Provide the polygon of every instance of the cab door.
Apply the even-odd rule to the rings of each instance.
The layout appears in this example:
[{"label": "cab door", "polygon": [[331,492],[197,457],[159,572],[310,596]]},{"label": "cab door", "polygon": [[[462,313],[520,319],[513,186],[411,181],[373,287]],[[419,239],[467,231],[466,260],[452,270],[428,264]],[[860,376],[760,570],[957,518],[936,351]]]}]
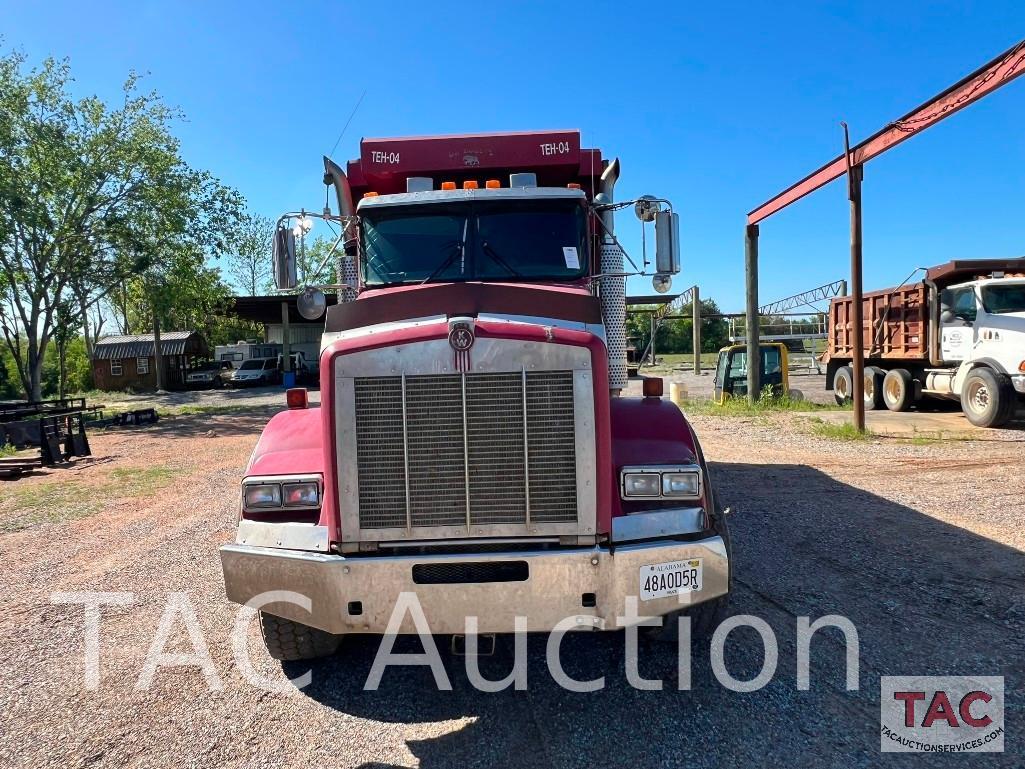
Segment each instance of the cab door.
[{"label": "cab door", "polygon": [[941,317],[941,356],[944,361],[955,362],[962,361],[969,357],[974,344],[974,326],[977,316],[977,307],[974,287],[968,286],[943,292],[943,306],[950,312]]},{"label": "cab door", "polygon": [[760,368],[760,380],[763,392],[767,386],[774,397],[784,397],[788,392],[788,376],[785,346],[781,344],[772,343],[761,345],[760,350],[761,363]]},{"label": "cab door", "polygon": [[731,348],[724,348],[719,351],[717,362],[715,377],[713,382],[714,392],[713,398],[715,402],[721,405],[725,402],[727,395],[726,387],[725,386],[729,355]]}]

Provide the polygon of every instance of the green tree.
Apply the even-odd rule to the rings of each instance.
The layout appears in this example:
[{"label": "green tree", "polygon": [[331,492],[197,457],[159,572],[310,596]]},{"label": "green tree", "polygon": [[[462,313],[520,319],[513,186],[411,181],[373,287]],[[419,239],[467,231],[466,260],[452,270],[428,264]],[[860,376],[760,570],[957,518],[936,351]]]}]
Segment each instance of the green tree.
[{"label": "green tree", "polygon": [[74,100],[69,93],[70,73],[68,62],[47,59],[40,68],[26,71],[24,55],[14,53],[0,59],[0,277],[3,300],[0,328],[27,397],[41,398],[41,375],[48,347],[55,334],[58,309],[65,300],[74,300],[76,325],[83,325],[85,347],[90,347],[89,316],[114,288],[124,285],[168,257],[170,251],[187,246],[206,252],[214,241],[225,251],[225,242],[234,236],[242,199],[207,174],[190,169],[179,156],[179,144],[169,129],[179,113],[165,105],[155,93],[140,94],[135,74],[124,83],[122,101],[110,108],[95,96]]},{"label": "green tree", "polygon": [[[693,352],[693,337],[692,304],[688,304],[671,314],[678,317],[667,318],[659,325],[656,337],[656,353],[672,353],[677,354]],[[727,320],[718,316],[721,310],[713,299],[701,299],[701,352],[715,352],[728,343],[729,335],[729,328]],[[627,316],[627,336],[633,340],[639,354],[647,349],[650,338],[651,314],[658,306],[637,307]]]}]

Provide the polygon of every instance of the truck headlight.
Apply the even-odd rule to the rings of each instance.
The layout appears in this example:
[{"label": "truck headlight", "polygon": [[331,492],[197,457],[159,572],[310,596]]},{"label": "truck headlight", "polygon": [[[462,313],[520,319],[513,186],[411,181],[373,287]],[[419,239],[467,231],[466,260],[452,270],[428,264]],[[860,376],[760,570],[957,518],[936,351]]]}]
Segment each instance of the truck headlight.
[{"label": "truck headlight", "polygon": [[244,488],[244,504],[245,508],[272,508],[281,506],[282,496],[281,486],[278,484],[258,483],[260,484],[247,484]]},{"label": "truck headlight", "polygon": [[299,483],[287,483],[283,485],[283,496],[284,506],[289,507],[315,507],[319,506],[319,484],[315,482],[303,482]]},{"label": "truck headlight", "polygon": [[623,495],[629,497],[657,497],[660,493],[660,476],[658,473],[644,472],[623,472]]},{"label": "truck headlight", "polygon": [[244,512],[263,513],[279,511],[317,510],[321,504],[322,477],[318,474],[297,474],[284,476],[251,476],[243,480],[242,505]]},{"label": "truck headlight", "polygon": [[662,495],[668,497],[700,497],[701,480],[700,471],[686,471],[684,472],[671,472],[662,474]]},{"label": "truck headlight", "polygon": [[683,499],[696,500],[702,497],[702,469],[696,465],[684,466],[660,466],[626,467],[621,470],[621,492],[624,499],[640,498],[655,499]]}]

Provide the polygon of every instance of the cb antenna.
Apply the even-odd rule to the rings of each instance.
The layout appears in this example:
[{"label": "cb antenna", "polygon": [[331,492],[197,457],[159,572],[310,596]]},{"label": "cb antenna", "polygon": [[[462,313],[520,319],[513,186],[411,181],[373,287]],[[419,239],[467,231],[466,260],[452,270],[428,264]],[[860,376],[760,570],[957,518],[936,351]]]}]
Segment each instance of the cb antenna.
[{"label": "cb antenna", "polygon": [[331,150],[328,154],[328,156],[332,156],[334,152],[344,135],[344,134],[361,104],[366,94],[366,90],[365,88],[354,106]]}]

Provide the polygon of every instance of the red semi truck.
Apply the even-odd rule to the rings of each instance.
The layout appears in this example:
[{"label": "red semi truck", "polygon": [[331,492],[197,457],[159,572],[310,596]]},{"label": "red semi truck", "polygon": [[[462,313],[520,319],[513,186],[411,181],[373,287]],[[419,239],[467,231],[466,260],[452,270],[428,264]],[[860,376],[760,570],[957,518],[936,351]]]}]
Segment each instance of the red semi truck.
[{"label": "red semi truck", "polygon": [[[334,186],[339,212],[331,216],[344,231],[338,278],[354,286],[356,298],[327,308],[319,369],[321,405],[310,408],[302,391],[289,391],[289,409],[270,419],[242,478],[242,504],[236,542],[220,548],[228,599],[260,608],[266,648],[277,659],[298,659],[331,654],[347,633],[385,633],[400,594],[414,593],[434,634],[464,634],[466,617],[476,615],[481,635],[514,631],[516,617],[525,617],[528,631],[549,631],[567,620],[575,629],[615,629],[632,595],[642,616],[692,614],[695,633],[711,627],[731,587],[730,540],[698,439],[680,409],[661,396],[661,380],[646,380],[642,396],[627,397],[624,253],[614,233],[614,211],[630,206],[642,221],[655,221],[657,285],[678,269],[678,219],[666,200],[613,201],[620,164],[582,146],[576,130],[367,140],[345,170],[325,157],[325,183]],[[288,228],[280,229],[276,265],[280,288],[292,287]],[[289,591],[302,597],[285,600],[269,591]],[[414,630],[407,614],[399,632]]]}]

